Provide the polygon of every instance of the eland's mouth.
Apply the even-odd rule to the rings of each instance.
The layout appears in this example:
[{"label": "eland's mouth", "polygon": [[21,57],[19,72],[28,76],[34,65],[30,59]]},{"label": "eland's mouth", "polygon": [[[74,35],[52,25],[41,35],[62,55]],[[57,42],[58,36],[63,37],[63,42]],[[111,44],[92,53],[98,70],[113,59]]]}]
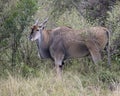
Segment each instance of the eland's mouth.
[{"label": "eland's mouth", "polygon": [[32,37],[33,36],[29,36],[29,40],[31,41],[35,41],[34,40]]}]

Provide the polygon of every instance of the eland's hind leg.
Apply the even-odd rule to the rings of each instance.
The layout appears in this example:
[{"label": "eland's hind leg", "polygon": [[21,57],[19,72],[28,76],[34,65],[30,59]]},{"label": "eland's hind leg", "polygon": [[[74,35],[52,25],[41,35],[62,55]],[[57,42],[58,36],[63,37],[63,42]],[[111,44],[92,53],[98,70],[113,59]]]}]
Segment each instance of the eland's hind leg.
[{"label": "eland's hind leg", "polygon": [[94,63],[96,64],[100,62],[101,60],[101,55],[99,46],[93,41],[92,41],[88,43],[87,42],[87,46],[89,50],[90,54],[92,57]]}]

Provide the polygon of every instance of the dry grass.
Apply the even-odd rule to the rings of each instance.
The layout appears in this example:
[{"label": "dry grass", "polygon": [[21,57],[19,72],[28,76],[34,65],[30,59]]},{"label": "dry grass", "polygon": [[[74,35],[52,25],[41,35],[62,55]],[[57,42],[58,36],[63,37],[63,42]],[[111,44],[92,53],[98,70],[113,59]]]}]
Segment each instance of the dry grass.
[{"label": "dry grass", "polygon": [[91,79],[90,81],[88,77],[88,84],[86,87],[82,82],[82,78],[79,74],[79,76],[76,74],[75,76],[73,73],[69,72],[65,72],[62,80],[58,80],[53,72],[54,71],[49,72],[41,71],[38,77],[32,77],[24,78],[20,76],[13,76],[9,75],[7,79],[1,79],[0,82],[0,96],[120,96],[120,86],[116,85],[114,91],[110,91],[109,89],[103,89],[100,85],[101,83],[97,85],[96,85],[92,83],[91,85]]}]

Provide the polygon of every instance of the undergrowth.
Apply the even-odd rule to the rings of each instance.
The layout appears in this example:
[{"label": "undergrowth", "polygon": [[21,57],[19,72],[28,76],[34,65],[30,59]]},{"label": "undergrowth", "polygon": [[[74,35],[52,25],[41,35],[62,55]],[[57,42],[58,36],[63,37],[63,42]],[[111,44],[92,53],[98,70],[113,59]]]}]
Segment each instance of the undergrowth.
[{"label": "undergrowth", "polygon": [[[10,72],[9,71],[6,73],[7,75],[1,78],[0,79],[0,96],[119,96],[120,92],[120,83],[119,85],[120,78],[120,74],[117,68],[115,67],[114,66],[118,64],[114,64],[113,67],[112,68],[108,68],[106,64],[108,63],[102,63],[98,65],[94,65],[91,61],[87,60],[78,59],[76,60],[70,60],[66,61],[64,66],[63,71],[62,80],[59,80],[57,77],[53,66],[52,66],[50,61],[46,62],[41,62],[42,66],[41,68],[39,64],[39,66],[37,69],[33,67],[32,71],[34,72],[29,73],[29,69],[30,70],[28,66],[28,72],[24,73],[24,76],[22,72],[22,71],[18,73]],[[33,71],[37,70],[36,72]]]}]

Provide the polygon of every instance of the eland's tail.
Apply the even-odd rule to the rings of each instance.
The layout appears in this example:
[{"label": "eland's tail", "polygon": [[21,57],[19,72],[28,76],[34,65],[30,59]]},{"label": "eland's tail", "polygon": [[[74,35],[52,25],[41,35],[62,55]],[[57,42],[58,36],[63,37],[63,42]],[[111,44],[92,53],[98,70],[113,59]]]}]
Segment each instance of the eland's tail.
[{"label": "eland's tail", "polygon": [[108,30],[106,30],[108,39],[107,47],[106,45],[107,52],[108,58],[107,56],[108,60],[108,65],[111,66],[111,62],[110,51],[110,33],[112,33]]}]

